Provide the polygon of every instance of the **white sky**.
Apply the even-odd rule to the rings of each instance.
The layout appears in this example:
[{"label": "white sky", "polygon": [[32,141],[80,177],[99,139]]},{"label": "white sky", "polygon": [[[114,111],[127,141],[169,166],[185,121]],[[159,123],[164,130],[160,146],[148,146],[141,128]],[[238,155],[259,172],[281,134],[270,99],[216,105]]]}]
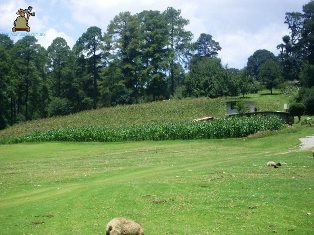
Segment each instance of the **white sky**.
[{"label": "white sky", "polygon": [[[13,23],[17,16],[15,13],[20,8],[27,8],[30,4],[37,15],[29,20],[32,33],[45,33],[45,36],[38,36],[39,43],[47,48],[55,37],[61,36],[66,39],[69,45],[72,46],[81,34],[85,32],[88,27],[93,26],[99,26],[104,33],[110,21],[119,13],[125,11],[129,11],[134,14],[146,10],[158,10],[163,11],[169,6],[182,10],[182,16],[190,21],[188,28],[194,35],[196,40],[201,33],[211,34],[214,40],[218,41],[222,49],[219,54],[223,64],[229,67],[241,68],[245,66],[247,62],[247,58],[259,49],[266,49],[277,54],[276,46],[281,43],[281,38],[289,32],[287,26],[284,22],[285,12],[302,12],[302,6],[311,0],[195,0],[197,1],[188,0],[79,0],[0,0],[0,33],[8,33],[11,35],[11,30]],[[12,39],[16,40],[21,37],[11,36]]]}]

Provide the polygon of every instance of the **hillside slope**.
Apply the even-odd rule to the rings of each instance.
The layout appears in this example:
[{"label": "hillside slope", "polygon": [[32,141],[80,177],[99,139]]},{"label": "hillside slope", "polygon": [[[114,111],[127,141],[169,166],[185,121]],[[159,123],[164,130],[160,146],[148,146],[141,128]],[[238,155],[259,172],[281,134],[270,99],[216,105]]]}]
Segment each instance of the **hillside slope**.
[{"label": "hillside slope", "polygon": [[[35,131],[49,130],[64,127],[104,126],[109,127],[126,127],[130,126],[151,123],[176,122],[186,122],[204,116],[210,115],[216,117],[223,117],[226,113],[226,101],[239,99],[241,98],[218,98],[214,99],[204,98],[188,98],[190,99],[160,101],[149,103],[102,108],[97,110],[86,111],[66,116],[35,120],[15,125],[4,130],[0,131],[0,139],[14,136],[18,136]],[[282,111],[284,103],[288,102],[289,97],[280,94],[276,95],[253,94],[244,99],[256,102],[257,107],[259,111],[276,110]]]}]

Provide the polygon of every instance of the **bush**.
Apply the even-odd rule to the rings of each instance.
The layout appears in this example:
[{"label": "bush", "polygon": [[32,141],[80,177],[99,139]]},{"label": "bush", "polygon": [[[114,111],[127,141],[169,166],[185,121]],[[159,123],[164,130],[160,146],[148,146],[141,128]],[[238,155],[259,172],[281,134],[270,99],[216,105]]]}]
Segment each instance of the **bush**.
[{"label": "bush", "polygon": [[310,115],[314,115],[314,87],[310,88],[304,88],[300,89],[298,96],[296,100],[298,102],[302,102],[305,106],[305,114]]},{"label": "bush", "polygon": [[294,117],[295,116],[296,116],[299,118],[299,122],[301,120],[301,116],[304,114],[305,110],[305,105],[302,103],[294,103],[290,105],[289,111],[290,115]]},{"label": "bush", "polygon": [[314,71],[314,65],[308,64],[310,63],[305,63],[302,68],[302,69],[300,73],[300,78],[302,85],[302,86],[307,87],[309,88],[314,86],[314,75],[313,77]]},{"label": "bush", "polygon": [[54,96],[48,106],[48,114],[51,118],[51,116],[55,116],[66,115],[71,113],[71,106],[69,100],[65,98],[55,97]]},{"label": "bush", "polygon": [[93,99],[89,98],[90,97],[85,97],[82,101],[81,106],[82,110],[88,110],[93,108]]},{"label": "bush", "polygon": [[282,82],[279,86],[280,91],[281,89],[281,93],[290,97],[295,98],[298,93],[299,89],[299,87],[298,87],[294,84],[291,82],[287,82],[287,81],[283,83]]},{"label": "bush", "polygon": [[305,113],[309,115],[314,115],[314,96],[310,96],[312,97],[307,97],[304,101],[305,109]]},{"label": "bush", "polygon": [[235,107],[239,114],[243,114],[249,112],[250,110],[250,109],[246,103],[242,101],[240,101],[236,103]]},{"label": "bush", "polygon": [[314,124],[312,118],[308,117],[300,123],[302,124],[300,125],[312,126]]},{"label": "bush", "polygon": [[4,114],[3,116],[0,112],[0,130],[5,128],[7,125],[7,123],[5,119]]}]

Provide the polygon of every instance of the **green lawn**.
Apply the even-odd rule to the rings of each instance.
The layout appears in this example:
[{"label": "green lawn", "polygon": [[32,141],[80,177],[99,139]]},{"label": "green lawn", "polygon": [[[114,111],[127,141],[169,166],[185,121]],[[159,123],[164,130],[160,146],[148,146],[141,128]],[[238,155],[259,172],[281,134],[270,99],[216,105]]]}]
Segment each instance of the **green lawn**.
[{"label": "green lawn", "polygon": [[[121,216],[131,218],[142,224],[147,235],[179,234],[201,234],[314,234],[314,159],[310,150],[302,151],[298,150],[298,138],[314,134],[314,129],[297,127],[283,130],[274,135],[262,138],[248,138],[221,140],[175,141],[115,143],[45,143],[8,145],[0,145],[0,234],[104,234],[106,224],[112,217]],[[279,161],[284,164],[280,169],[269,168],[264,165],[270,160]]]}]

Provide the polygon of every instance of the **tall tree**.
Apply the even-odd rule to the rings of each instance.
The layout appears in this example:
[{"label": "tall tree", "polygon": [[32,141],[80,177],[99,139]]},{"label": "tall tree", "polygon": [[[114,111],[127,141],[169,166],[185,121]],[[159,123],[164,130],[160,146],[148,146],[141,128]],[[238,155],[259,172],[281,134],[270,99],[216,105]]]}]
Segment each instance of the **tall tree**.
[{"label": "tall tree", "polygon": [[255,77],[254,77],[248,73],[246,68],[241,70],[237,77],[238,81],[238,82],[237,86],[239,90],[243,97],[244,98],[246,94],[251,93],[257,92],[258,90],[258,85],[259,85]]},{"label": "tall tree", "polygon": [[[156,83],[164,83],[166,80],[166,73],[168,66],[169,56],[169,51],[167,48],[168,42],[167,25],[164,16],[158,11],[144,11],[138,14],[141,25],[140,30],[142,38],[140,47],[141,49],[141,61],[143,68],[140,75],[145,81],[144,87],[161,87],[164,85],[161,84],[157,86]],[[151,97],[152,100],[167,98],[168,94],[168,90],[157,90],[156,92],[152,93],[153,88],[147,90],[147,95]]]},{"label": "tall tree", "polygon": [[9,122],[8,118],[9,120],[10,100],[9,101],[10,93],[10,88],[11,90],[10,83],[9,75],[11,68],[11,57],[10,52],[13,47],[13,41],[6,35],[0,34],[0,129],[4,129],[7,125]]},{"label": "tall tree", "polygon": [[99,80],[99,71],[102,66],[102,60],[103,54],[101,50],[102,40],[102,33],[100,28],[94,26],[88,28],[86,32],[82,34],[82,35],[77,41],[74,47],[75,52],[80,59],[86,60],[87,70],[87,74],[90,74],[92,78],[92,92],[93,106],[94,110],[97,106],[98,94],[98,85],[97,81]]},{"label": "tall tree", "polygon": [[[186,79],[185,80],[185,88],[184,94],[190,96],[201,96],[216,97],[230,94],[229,93],[229,85],[232,86],[235,84],[233,78],[229,72],[223,68],[221,64],[221,60],[217,58],[218,52],[221,48],[218,42],[215,41],[210,34],[202,33],[194,44],[193,47],[195,51],[190,62],[189,68],[190,70]],[[238,92],[234,91],[236,93]]]},{"label": "tall tree", "polygon": [[304,18],[302,13],[296,12],[292,12],[290,13],[286,13],[285,22],[290,30],[290,35],[286,35],[282,38],[283,42],[276,47],[280,50],[279,59],[283,69],[283,76],[285,80],[296,80],[298,77],[298,73],[300,72],[302,61],[303,56],[304,56],[300,46],[300,41],[302,38],[302,30],[304,22]]},{"label": "tall tree", "polygon": [[273,94],[273,88],[278,85],[281,81],[281,71],[280,66],[278,62],[272,59],[269,59],[262,64],[259,69],[259,77],[264,85],[271,91],[271,94]]},{"label": "tall tree", "polygon": [[285,21],[284,23],[288,24],[288,27],[291,31],[290,36],[292,45],[296,45],[300,40],[302,37],[302,32],[304,21],[304,17],[302,13],[296,12],[288,12],[285,17]]},{"label": "tall tree", "polygon": [[217,58],[218,53],[221,49],[219,43],[214,40],[213,41],[212,35],[208,34],[202,33],[197,40],[194,45],[196,50],[196,56],[201,57]]},{"label": "tall tree", "polygon": [[168,7],[166,11],[165,10],[163,14],[165,15],[167,26],[169,38],[168,45],[170,52],[170,61],[169,65],[170,79],[170,90],[171,94],[173,94],[177,85],[180,81],[180,77],[178,73],[176,73],[176,67],[181,66],[187,65],[191,48],[192,32],[185,30],[185,26],[189,25],[189,21],[181,16],[181,10],[177,10],[172,7]]},{"label": "tall tree", "polygon": [[248,58],[247,65],[247,70],[249,75],[253,76],[257,79],[259,80],[259,72],[260,66],[266,62],[267,60],[272,59],[273,59],[274,61],[275,57],[273,53],[269,51],[264,49],[261,49],[256,51]]},{"label": "tall tree", "polygon": [[212,98],[220,96],[227,95],[224,90],[225,86],[224,82],[228,79],[227,73],[222,66],[220,59],[216,58],[200,57],[194,57],[191,62],[190,67],[190,71],[186,78],[184,82],[185,88],[184,93],[183,91],[184,96],[193,96],[197,97],[204,96],[210,97]]},{"label": "tall tree", "polygon": [[278,45],[276,49],[280,49],[279,60],[283,69],[283,75],[285,80],[296,80],[300,71],[300,66],[302,62],[302,61],[299,55],[298,50],[295,50],[295,46],[292,41],[290,36],[287,35],[283,37],[283,43]]},{"label": "tall tree", "polygon": [[45,48],[41,46],[39,46],[37,56],[36,54],[35,60],[35,64],[37,69],[37,73],[39,78],[38,86],[36,88],[36,92],[33,92],[31,97],[33,105],[32,104],[33,114],[33,118],[42,118],[47,117],[47,108],[49,101],[49,93],[48,89],[47,72],[46,68],[47,60],[47,52]]},{"label": "tall tree", "polygon": [[17,87],[17,112],[20,116],[19,120],[20,119],[31,120],[35,110],[34,109],[39,98],[39,91],[38,87],[42,80],[40,72],[44,69],[40,66],[44,66],[45,62],[37,58],[45,58],[45,50],[37,43],[37,39],[32,36],[25,36],[25,37],[16,42],[12,51],[12,56],[14,56],[14,62],[15,72],[18,76]]},{"label": "tall tree", "polygon": [[104,36],[106,44],[105,51],[109,51],[109,65],[105,72],[105,79],[112,79],[112,69],[118,69],[115,74],[116,79],[112,85],[119,83],[120,88],[124,86],[123,90],[130,94],[130,97],[124,96],[124,99],[119,99],[119,102],[124,102],[128,103],[133,102],[137,102],[140,95],[142,86],[139,75],[139,71],[141,67],[140,40],[140,24],[137,16],[133,16],[130,12],[122,12],[112,20],[108,26],[107,31]]},{"label": "tall tree", "polygon": [[306,57],[310,64],[314,65],[314,35],[313,37],[314,31],[314,1],[312,0],[310,2],[303,6],[304,18],[304,22],[302,32],[302,39],[300,39],[300,42],[303,49],[306,54]]},{"label": "tall tree", "polygon": [[310,1],[310,2],[303,6],[303,13],[297,12],[290,12],[286,13],[285,19],[285,23],[287,24],[290,31],[290,34],[283,37],[283,42],[276,47],[281,50],[279,55],[280,61],[283,67],[283,76],[287,79],[291,80],[293,79],[297,79],[301,69],[307,67],[307,62],[303,65],[302,65],[304,61],[308,61],[309,65],[314,63],[314,41],[313,37],[314,29],[314,1]]},{"label": "tall tree", "polygon": [[48,47],[47,51],[48,55],[48,64],[47,62],[48,73],[50,74],[52,95],[56,97],[65,97],[65,85],[66,81],[64,81],[66,78],[66,68],[68,67],[70,54],[71,53],[70,48],[67,44],[67,43],[64,38],[58,37],[57,38],[53,40],[52,44]]}]

